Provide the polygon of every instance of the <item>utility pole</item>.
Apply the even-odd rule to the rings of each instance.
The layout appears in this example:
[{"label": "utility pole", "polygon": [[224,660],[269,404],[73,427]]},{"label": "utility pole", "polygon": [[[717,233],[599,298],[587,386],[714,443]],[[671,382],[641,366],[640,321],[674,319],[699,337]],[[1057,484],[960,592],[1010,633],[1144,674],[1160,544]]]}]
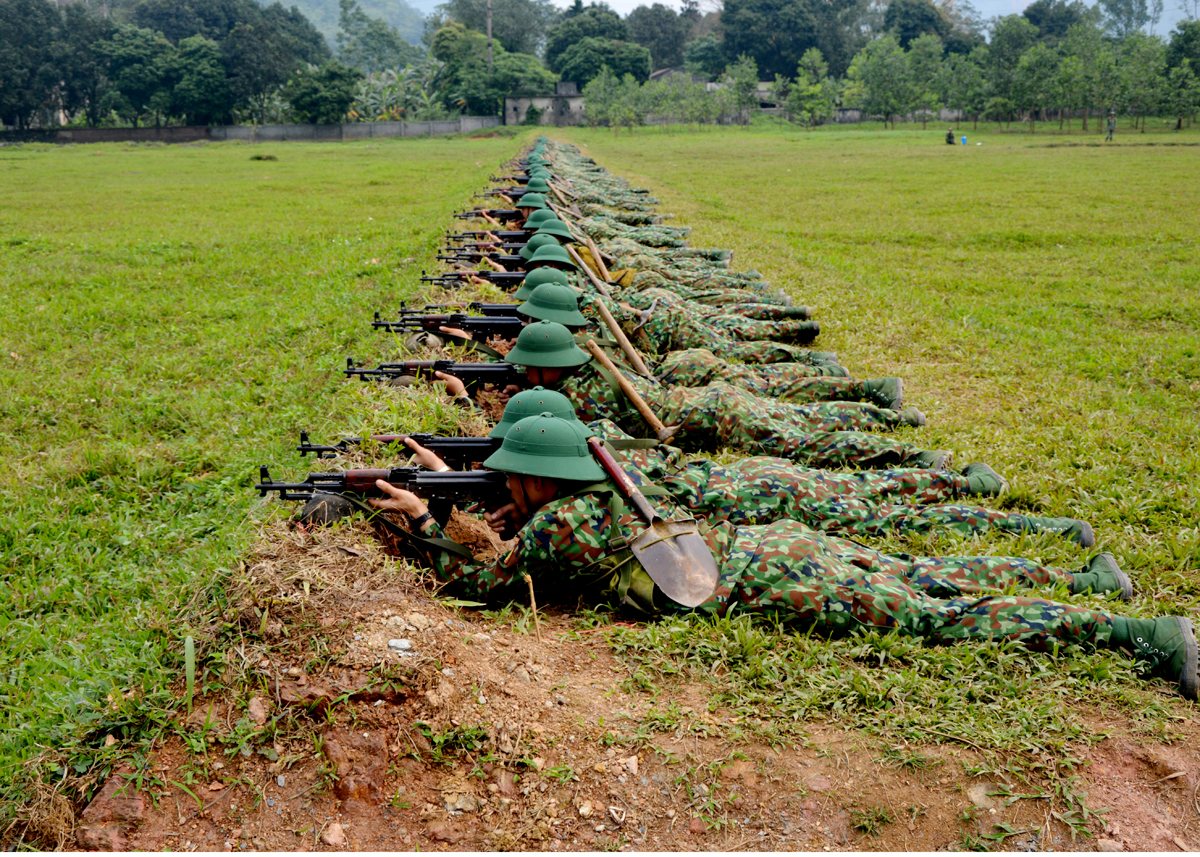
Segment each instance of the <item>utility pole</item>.
[{"label": "utility pole", "polygon": [[487,47],[488,65],[489,75],[493,70],[492,24],[492,4],[491,0],[487,0],[486,4],[487,24]]}]

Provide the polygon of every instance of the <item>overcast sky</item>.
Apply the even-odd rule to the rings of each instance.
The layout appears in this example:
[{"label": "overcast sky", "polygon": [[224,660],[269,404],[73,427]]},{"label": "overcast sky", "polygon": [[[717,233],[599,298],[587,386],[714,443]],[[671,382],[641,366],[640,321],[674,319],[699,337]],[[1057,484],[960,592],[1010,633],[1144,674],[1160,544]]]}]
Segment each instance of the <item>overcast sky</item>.
[{"label": "overcast sky", "polygon": [[[1031,0],[971,0],[974,6],[985,19],[993,17],[1020,13]],[[1166,35],[1182,16],[1177,7],[1178,0],[1164,0],[1164,13],[1157,29],[1158,34]],[[626,15],[635,8],[642,5],[652,5],[656,0],[605,0],[610,6],[622,15]],[[671,0],[657,0],[677,10],[680,8],[680,4]],[[701,9],[713,8],[713,3],[701,0]],[[554,0],[562,8],[573,5],[565,0]]]}]

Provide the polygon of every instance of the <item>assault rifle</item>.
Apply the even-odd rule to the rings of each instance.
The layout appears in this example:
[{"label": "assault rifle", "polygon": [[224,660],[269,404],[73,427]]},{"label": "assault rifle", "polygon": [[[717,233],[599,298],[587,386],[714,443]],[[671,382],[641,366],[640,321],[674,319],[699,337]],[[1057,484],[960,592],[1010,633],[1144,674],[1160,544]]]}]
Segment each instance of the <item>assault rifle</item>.
[{"label": "assault rifle", "polygon": [[445,251],[450,252],[471,252],[481,250],[491,253],[506,250],[519,250],[525,247],[528,242],[502,242],[498,244],[486,241],[472,241],[464,238],[457,245],[448,239]]},{"label": "assault rifle", "polygon": [[478,194],[474,194],[472,198],[487,198],[502,195],[513,199],[518,198],[528,192],[525,186],[518,187],[496,188]]},{"label": "assault rifle", "polygon": [[488,236],[494,236],[502,241],[512,240],[513,241],[523,241],[534,230],[516,231],[500,231],[470,230],[452,234],[447,232],[446,239],[448,242],[458,240],[464,241],[473,238],[482,238]]},{"label": "assault rifle", "polygon": [[303,458],[312,452],[317,459],[329,459],[346,452],[352,447],[358,446],[367,441],[378,443],[390,447],[395,447],[402,452],[411,452],[404,442],[408,437],[433,452],[450,466],[461,469],[475,462],[483,461],[500,447],[501,439],[485,437],[442,437],[425,433],[407,435],[397,434],[372,435],[367,438],[350,437],[342,439],[334,445],[311,444],[307,431],[300,432],[300,444],[295,448]]},{"label": "assault rifle", "polygon": [[[484,316],[499,316],[516,317],[519,304],[511,303],[496,303],[471,302],[466,304],[465,308]],[[432,310],[453,310],[459,312],[463,311],[464,305],[458,304],[425,305],[423,310],[411,310],[406,307],[406,303],[402,301],[400,305],[400,317],[421,316]]]},{"label": "assault rifle", "polygon": [[471,271],[452,271],[432,277],[424,275],[420,278],[422,282],[430,282],[445,287],[454,287],[471,277],[477,277],[502,288],[514,288],[519,286],[523,281],[526,275],[525,271],[509,271],[501,272],[493,270],[475,270]]},{"label": "assault rifle", "polygon": [[494,218],[500,220],[513,220],[521,217],[521,212],[516,209],[499,209],[483,208],[454,213],[454,217],[458,219],[466,219],[479,217],[485,213]]},{"label": "assault rifle", "polygon": [[448,254],[438,254],[437,259],[442,261],[478,263],[483,257],[487,257],[502,265],[521,265],[526,262],[521,256],[517,255],[499,253],[486,250],[464,251],[460,248],[449,248],[458,251]]},{"label": "assault rifle", "polygon": [[440,371],[460,379],[469,391],[474,391],[484,385],[490,384],[500,388],[510,385],[524,387],[527,383],[526,375],[510,363],[461,363],[450,360],[410,361],[382,364],[372,370],[354,364],[352,358],[347,358],[347,367],[344,371],[347,377],[359,376],[364,380],[370,378],[391,380],[405,377],[422,378],[433,378],[435,372]]},{"label": "assault rifle", "polygon": [[377,311],[372,324],[373,328],[387,330],[391,332],[407,332],[421,330],[444,336],[441,327],[458,328],[472,335],[472,339],[488,339],[498,335],[504,339],[513,339],[518,336],[525,323],[519,316],[477,316],[458,313],[447,314],[405,315],[396,321],[384,321]]},{"label": "assault rifle", "polygon": [[348,495],[356,499],[379,498],[386,496],[375,484],[379,479],[425,498],[433,517],[441,524],[445,524],[454,505],[472,505],[480,502],[494,508],[508,501],[510,495],[505,485],[507,476],[504,472],[483,470],[435,472],[418,468],[365,469],[326,473],[309,473],[305,481],[297,483],[273,482],[266,464],[260,467],[260,482],[254,486],[262,497],[277,491],[282,500],[309,500],[316,494]]}]

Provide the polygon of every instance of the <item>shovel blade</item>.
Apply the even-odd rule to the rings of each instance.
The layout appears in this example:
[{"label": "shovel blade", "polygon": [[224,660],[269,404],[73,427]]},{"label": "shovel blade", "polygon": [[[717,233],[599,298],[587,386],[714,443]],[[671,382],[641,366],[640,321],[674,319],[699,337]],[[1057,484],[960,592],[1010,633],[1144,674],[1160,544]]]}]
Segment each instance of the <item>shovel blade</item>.
[{"label": "shovel blade", "polygon": [[693,520],[673,521],[655,519],[648,528],[630,543],[630,549],[659,589],[671,600],[686,607],[695,607],[705,602],[715,591],[718,579],[718,571],[716,561]]}]

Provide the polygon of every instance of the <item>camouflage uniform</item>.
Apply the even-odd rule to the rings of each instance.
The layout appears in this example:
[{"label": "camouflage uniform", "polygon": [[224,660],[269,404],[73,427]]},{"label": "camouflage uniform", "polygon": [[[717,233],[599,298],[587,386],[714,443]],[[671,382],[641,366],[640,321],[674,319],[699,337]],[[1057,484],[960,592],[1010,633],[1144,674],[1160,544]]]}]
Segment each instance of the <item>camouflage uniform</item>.
[{"label": "camouflage uniform", "polygon": [[[781,321],[756,319],[722,308],[709,307],[687,301],[671,292],[660,289],[648,289],[643,291],[631,291],[613,295],[614,299],[625,302],[639,310],[647,311],[650,315],[647,326],[657,314],[683,314],[697,323],[725,334],[733,339],[743,341],[767,340],[788,342],[810,340],[816,335],[817,325],[812,321],[790,319]],[[763,312],[774,308],[762,307]]]},{"label": "camouflage uniform", "polygon": [[[893,439],[839,428],[857,424],[896,425],[895,412],[855,403],[829,403],[801,406],[761,399],[725,383],[699,388],[664,388],[637,374],[626,375],[664,424],[681,426],[675,439],[687,450],[711,450],[726,446],[757,455],[774,455],[816,467],[885,467],[891,465],[921,465],[925,450]],[[645,437],[653,434],[614,383],[607,380],[593,361],[579,367],[555,386],[571,401],[581,422],[609,419],[634,436]]]},{"label": "camouflage uniform", "polygon": [[605,218],[632,226],[639,226],[654,225],[661,222],[661,216],[651,213],[623,211],[589,203],[584,203],[578,206],[586,218]]},{"label": "camouflage uniform", "polygon": [[[598,322],[600,317],[592,304],[598,301],[604,301],[623,330],[638,346],[649,353],[662,354],[696,348],[711,349],[741,363],[773,363],[786,362],[807,363],[816,366],[829,366],[828,357],[793,344],[764,340],[741,342],[727,334],[715,329],[678,307],[668,307],[660,311],[656,309],[645,323],[621,307],[614,301],[606,299],[594,292],[585,292],[579,299],[580,312]],[[844,370],[838,367],[822,374],[845,375]]]},{"label": "camouflage uniform", "polygon": [[871,401],[875,396],[864,382],[846,377],[821,377],[822,373],[832,372],[830,368],[798,363],[781,363],[752,366],[732,364],[706,349],[689,349],[669,353],[659,362],[655,370],[656,377],[666,386],[699,387],[722,381],[742,388],[759,396],[797,403],[807,403],[823,401]]},{"label": "camouflage uniform", "polygon": [[637,245],[648,247],[682,248],[687,246],[685,238],[691,229],[658,225],[630,226],[607,217],[593,217],[580,219],[577,225],[598,242],[621,238],[625,238]]},{"label": "camouflage uniform", "polygon": [[[835,473],[802,467],[780,458],[758,456],[722,465],[706,460],[684,462],[681,449],[661,443],[651,448],[615,449],[612,454],[625,465],[636,469],[667,491],[676,503],[712,523],[727,521],[737,525],[763,525],[779,520],[796,520],[815,530],[851,537],[883,537],[896,533],[926,533],[948,529],[968,536],[994,529],[1014,533],[1039,531],[1037,522],[1018,514],[959,504],[909,505],[883,502],[889,499],[918,499],[923,503],[953,500],[968,493],[968,482],[964,475],[917,469],[852,473]],[[608,419],[589,423],[588,428],[604,440],[629,440],[629,436]]]},{"label": "camouflage uniform", "polygon": [[[719,566],[718,590],[696,611],[722,615],[740,610],[764,613],[824,632],[845,632],[860,625],[892,630],[938,643],[999,637],[1018,640],[1035,649],[1051,649],[1055,643],[1105,644],[1112,632],[1112,614],[1042,599],[984,594],[1004,587],[1070,583],[1074,576],[1066,570],[1040,566],[1030,560],[998,557],[891,557],[849,541],[813,531],[789,519],[764,526],[736,526],[728,522],[705,528],[703,535]],[[482,600],[522,597],[524,572],[529,574],[535,586],[558,597],[581,592],[595,600],[613,597],[646,613],[685,610],[654,592],[641,568],[611,547],[618,537],[632,542],[647,526],[605,490],[599,488],[557,498],[538,510],[518,534],[515,547],[493,563],[469,562],[456,555],[435,553],[429,558],[438,573],[464,596]],[[680,510],[657,496],[649,500],[665,518],[679,516]],[[645,484],[645,477],[631,470],[634,481]],[[426,535],[443,537],[436,524]]]},{"label": "camouflage uniform", "polygon": [[626,288],[638,291],[649,289],[666,289],[691,302],[713,306],[741,305],[750,302],[761,304],[778,304],[780,300],[778,296],[764,293],[755,289],[721,287],[709,288],[695,288],[670,281],[655,271],[639,271],[632,277],[632,283]]}]

